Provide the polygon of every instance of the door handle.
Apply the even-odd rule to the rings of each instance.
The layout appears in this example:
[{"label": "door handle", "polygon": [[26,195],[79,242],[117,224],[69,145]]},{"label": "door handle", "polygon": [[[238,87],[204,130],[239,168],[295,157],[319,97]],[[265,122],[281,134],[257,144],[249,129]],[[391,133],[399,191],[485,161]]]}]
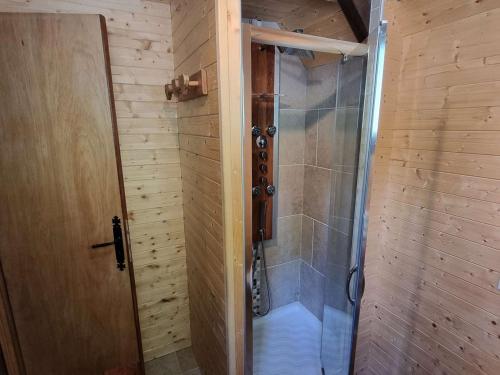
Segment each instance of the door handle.
[{"label": "door handle", "polygon": [[[358,266],[353,266],[349,272],[346,285],[346,291],[347,297],[350,303],[353,305],[355,304],[355,300],[351,297],[350,288],[351,280],[353,276],[358,270]],[[361,286],[361,296],[363,296],[365,288],[365,281],[364,274],[362,275]]]},{"label": "door handle", "polygon": [[94,244],[90,247],[93,249],[114,245],[115,249],[115,253],[117,265],[117,268],[122,272],[125,268],[125,256],[123,243],[123,239],[121,227],[121,223],[120,219],[115,215],[112,220],[113,228],[113,233],[114,241],[106,242],[104,243]]}]

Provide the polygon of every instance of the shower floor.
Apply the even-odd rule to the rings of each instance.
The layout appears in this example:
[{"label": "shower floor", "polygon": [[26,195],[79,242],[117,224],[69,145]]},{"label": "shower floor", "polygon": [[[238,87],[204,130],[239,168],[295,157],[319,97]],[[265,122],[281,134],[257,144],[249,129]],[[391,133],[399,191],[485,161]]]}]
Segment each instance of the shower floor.
[{"label": "shower floor", "polygon": [[253,319],[254,375],[321,375],[321,364],[320,360],[322,325],[320,321],[302,305],[296,302],[274,310],[264,317]]}]

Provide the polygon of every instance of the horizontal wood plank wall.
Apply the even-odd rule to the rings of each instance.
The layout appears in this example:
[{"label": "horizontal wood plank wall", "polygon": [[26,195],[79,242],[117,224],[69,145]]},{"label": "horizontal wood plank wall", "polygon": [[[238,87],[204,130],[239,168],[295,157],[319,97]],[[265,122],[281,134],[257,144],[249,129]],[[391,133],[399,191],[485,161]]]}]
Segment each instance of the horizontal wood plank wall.
[{"label": "horizontal wood plank wall", "polygon": [[172,11],[174,62],[176,76],[183,73],[192,74],[201,68],[206,69],[208,81],[208,96],[184,102],[178,103],[178,116],[180,151],[185,222],[186,243],[192,338],[192,347],[198,362],[204,373],[218,375],[227,373],[227,357],[226,316],[223,238],[223,221],[220,137],[219,132],[219,120],[215,23],[215,0],[172,0]]},{"label": "horizontal wood plank wall", "polygon": [[[387,0],[386,11],[394,32],[401,36],[400,65],[391,64],[391,52],[386,69],[386,81],[395,80],[397,88],[389,83],[384,89],[384,101],[372,206],[377,214],[371,217],[366,269],[367,283],[362,320],[360,355],[356,364],[359,373],[386,374],[500,374],[500,292],[497,288],[500,277],[500,141],[500,5],[498,1],[456,0]],[[389,90],[397,93],[392,99]]]},{"label": "horizontal wood plank wall", "polygon": [[143,345],[145,360],[155,358],[190,345],[189,313],[184,235],[176,104],[168,104],[162,86],[173,78],[173,61],[170,5],[166,3],[136,0],[33,0],[29,1],[0,0],[0,12],[50,12],[103,14],[106,18],[110,50],[112,76],[118,122],[132,248]]}]

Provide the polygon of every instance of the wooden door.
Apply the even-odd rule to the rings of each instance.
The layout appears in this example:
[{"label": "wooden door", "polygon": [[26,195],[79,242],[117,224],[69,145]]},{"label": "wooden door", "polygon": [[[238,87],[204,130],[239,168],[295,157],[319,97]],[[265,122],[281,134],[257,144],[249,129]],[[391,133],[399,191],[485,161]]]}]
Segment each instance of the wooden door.
[{"label": "wooden door", "polygon": [[[0,14],[0,253],[1,266],[22,357],[27,374],[103,374],[118,368],[138,368],[141,359],[131,264],[122,272],[117,268],[114,245],[93,249],[90,245],[113,241],[112,219],[115,215],[125,219],[125,210],[106,36],[105,20],[101,15],[19,14]],[[128,261],[128,246],[125,240],[125,252]]]}]

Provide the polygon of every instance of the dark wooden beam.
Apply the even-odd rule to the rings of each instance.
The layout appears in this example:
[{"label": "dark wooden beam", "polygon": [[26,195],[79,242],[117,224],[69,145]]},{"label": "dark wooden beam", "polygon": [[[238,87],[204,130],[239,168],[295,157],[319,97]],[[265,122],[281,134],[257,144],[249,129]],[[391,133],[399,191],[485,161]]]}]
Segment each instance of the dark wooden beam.
[{"label": "dark wooden beam", "polygon": [[368,31],[358,10],[353,1],[354,0],[338,0],[338,4],[339,4],[358,42],[364,41],[368,36]]}]

